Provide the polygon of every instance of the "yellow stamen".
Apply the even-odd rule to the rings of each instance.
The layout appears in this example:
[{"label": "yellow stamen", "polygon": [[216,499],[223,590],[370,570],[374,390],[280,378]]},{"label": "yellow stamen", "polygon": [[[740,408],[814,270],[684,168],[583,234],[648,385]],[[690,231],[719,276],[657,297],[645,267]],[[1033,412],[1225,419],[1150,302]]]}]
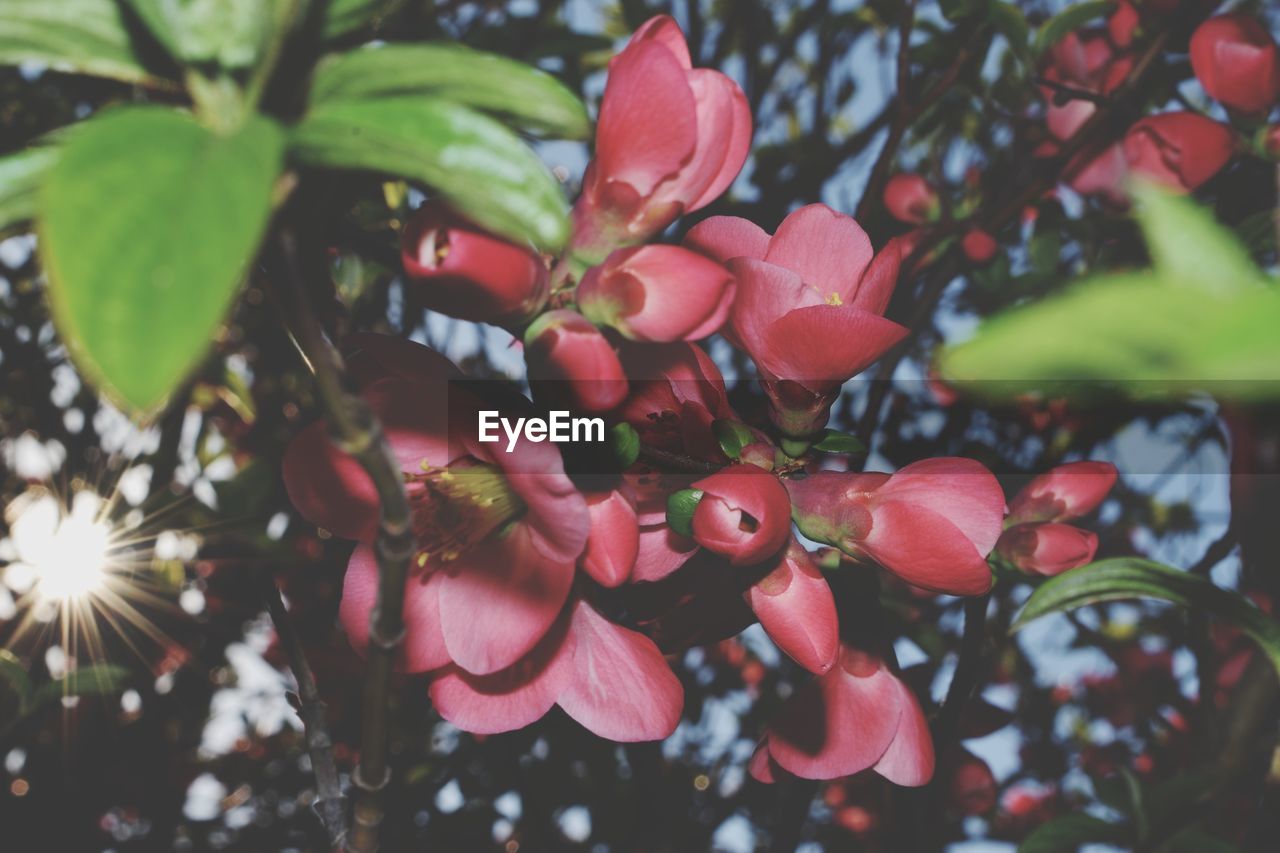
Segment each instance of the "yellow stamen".
[{"label": "yellow stamen", "polygon": [[490,464],[454,464],[449,468],[439,468],[409,477],[410,500],[414,516],[414,531],[419,544],[417,564],[421,569],[429,562],[448,563],[457,559],[470,548],[503,529],[524,513],[525,505],[511,489],[498,469]]}]

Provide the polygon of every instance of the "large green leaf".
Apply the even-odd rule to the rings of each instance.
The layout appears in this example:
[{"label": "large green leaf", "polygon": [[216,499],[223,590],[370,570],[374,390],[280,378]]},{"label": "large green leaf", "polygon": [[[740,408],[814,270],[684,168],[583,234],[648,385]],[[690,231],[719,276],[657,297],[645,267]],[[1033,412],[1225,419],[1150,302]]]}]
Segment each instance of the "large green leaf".
[{"label": "large green leaf", "polygon": [[178,61],[192,64],[213,63],[229,69],[250,67],[257,62],[276,22],[288,19],[301,0],[123,0],[130,5],[152,33]]},{"label": "large green leaf", "polygon": [[516,240],[531,242],[540,249],[555,250],[563,246],[569,235],[567,205],[558,182],[524,141],[497,121],[464,106],[439,98],[399,96],[352,101],[335,101],[317,105],[291,133],[291,152],[299,162],[317,167],[368,170],[423,182],[438,191],[457,211],[490,230]]},{"label": "large green leaf", "polygon": [[1139,204],[1137,214],[1155,269],[1166,279],[1204,290],[1226,293],[1248,290],[1263,284],[1263,277],[1251,260],[1248,252],[1231,231],[1219,225],[1208,210],[1181,196],[1176,196],[1149,184],[1140,184],[1132,189]]},{"label": "large green leaf", "polygon": [[318,67],[311,92],[314,105],[336,100],[354,100],[391,95],[436,95],[483,111],[505,116],[522,129],[565,138],[587,138],[592,127],[585,108],[579,98],[551,75],[515,60],[453,44],[395,44],[363,48],[333,57]]},{"label": "large green leaf", "polygon": [[1010,630],[1017,630],[1036,618],[1052,613],[1071,610],[1088,605],[1123,599],[1148,598],[1166,601],[1185,607],[1200,607],[1239,629],[1257,642],[1280,673],[1280,623],[1268,616],[1237,593],[1220,588],[1206,578],[1144,559],[1123,557],[1104,560],[1058,575],[1039,586],[1028,600]]},{"label": "large green leaf", "polygon": [[56,149],[50,146],[32,147],[0,159],[0,235],[15,226],[31,220],[35,217],[37,189],[42,178],[52,165],[56,156]]},{"label": "large green leaf", "polygon": [[1040,825],[1018,846],[1018,853],[1076,853],[1082,846],[1093,843],[1115,842],[1123,834],[1123,827],[1085,814],[1071,814],[1059,817]]},{"label": "large green leaf", "polygon": [[135,53],[135,44],[117,0],[0,0],[0,64],[41,63],[59,71],[88,74],[138,83],[157,83],[162,82],[142,66]]},{"label": "large green leaf", "polygon": [[217,136],[184,113],[161,107],[130,107],[110,111],[83,124],[67,140],[41,188],[39,203],[40,250],[48,276],[54,320],[77,365],[98,387],[119,402],[144,413],[157,407],[197,364],[213,338],[260,241],[271,212],[273,185],[281,170],[284,135],[272,121],[254,117],[233,135]]}]

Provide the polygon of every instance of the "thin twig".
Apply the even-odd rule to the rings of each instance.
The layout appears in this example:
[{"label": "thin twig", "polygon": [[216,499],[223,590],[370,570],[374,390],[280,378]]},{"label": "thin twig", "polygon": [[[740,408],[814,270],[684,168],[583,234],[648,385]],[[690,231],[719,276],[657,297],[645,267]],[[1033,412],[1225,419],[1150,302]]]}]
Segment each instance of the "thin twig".
[{"label": "thin twig", "polygon": [[959,729],[959,724],[965,708],[977,687],[982,668],[982,649],[984,641],[988,607],[991,593],[965,600],[963,633],[958,661],[945,698],[932,726],[936,753],[940,755],[950,747]]},{"label": "thin twig", "polygon": [[314,807],[328,833],[331,846],[336,850],[341,848],[347,835],[346,802],[333,753],[333,744],[329,733],[326,707],[319,692],[303,646],[276,585],[271,582],[267,595],[268,611],[298,687],[299,713],[304,725],[305,738],[317,786],[317,799]]},{"label": "thin twig", "polygon": [[662,450],[641,443],[639,450],[639,459],[661,470],[673,472],[696,474],[712,474],[722,469],[724,466],[680,454]]},{"label": "thin twig", "polygon": [[[335,446],[353,457],[374,483],[382,510],[375,547],[379,576],[377,599],[370,615],[368,657],[361,737],[361,760],[351,778],[356,791],[353,819],[347,842],[349,850],[364,853],[377,850],[379,829],[384,813],[382,794],[391,779],[388,763],[388,731],[390,678],[404,637],[403,612],[404,589],[414,548],[410,510],[402,475],[383,434],[380,424],[365,402],[344,388],[340,358],[324,337],[306,296],[303,273],[299,268],[299,251],[294,235],[286,232],[279,238],[290,327],[313,372]],[[323,273],[323,264],[316,263],[312,273]]]}]

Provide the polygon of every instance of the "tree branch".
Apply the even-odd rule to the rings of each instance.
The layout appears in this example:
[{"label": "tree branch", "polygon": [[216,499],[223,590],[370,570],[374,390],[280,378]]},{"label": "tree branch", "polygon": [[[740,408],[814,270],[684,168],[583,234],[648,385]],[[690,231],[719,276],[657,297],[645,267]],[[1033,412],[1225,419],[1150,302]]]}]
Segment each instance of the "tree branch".
[{"label": "tree branch", "polygon": [[[403,612],[404,588],[415,545],[412,534],[410,509],[401,472],[385,440],[380,423],[361,399],[345,390],[340,358],[325,338],[306,297],[296,238],[286,231],[280,239],[288,321],[296,341],[312,369],[335,446],[354,457],[373,482],[380,500],[381,514],[375,549],[379,575],[377,599],[370,615],[368,660],[361,734],[361,761],[351,777],[356,790],[352,827],[348,837],[348,849],[360,853],[376,850],[379,830],[383,815],[382,793],[391,779],[388,761],[389,682],[404,637]],[[324,274],[323,264],[316,264],[311,273]]]},{"label": "tree branch", "polygon": [[278,589],[272,581],[267,594],[268,611],[298,687],[299,713],[304,725],[306,743],[317,785],[317,798],[315,809],[324,825],[333,848],[340,849],[347,835],[346,802],[333,753],[333,745],[328,729],[326,706],[319,693],[301,641],[293,625]]}]

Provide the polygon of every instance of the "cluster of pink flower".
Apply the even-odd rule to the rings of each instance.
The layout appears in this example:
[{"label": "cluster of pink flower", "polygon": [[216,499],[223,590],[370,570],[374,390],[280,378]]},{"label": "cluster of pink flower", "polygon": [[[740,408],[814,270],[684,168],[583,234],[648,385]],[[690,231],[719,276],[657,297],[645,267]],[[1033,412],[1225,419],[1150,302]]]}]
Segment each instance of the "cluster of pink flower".
[{"label": "cluster of pink flower", "polygon": [[[1066,166],[1062,175],[1071,189],[1121,208],[1128,204],[1127,182],[1136,176],[1180,193],[1193,192],[1220,172],[1234,156],[1242,143],[1238,129],[1258,129],[1258,144],[1267,155],[1280,158],[1280,125],[1264,126],[1273,108],[1280,102],[1280,48],[1259,20],[1245,13],[1230,13],[1208,19],[1195,30],[1189,45],[1191,67],[1205,92],[1224,106],[1235,124],[1229,125],[1192,110],[1174,110],[1146,116],[1131,124],[1121,139],[1098,153],[1077,154]],[[1069,33],[1047,51],[1040,90],[1046,104],[1044,122],[1048,137],[1035,152],[1042,157],[1056,156],[1136,72],[1138,42],[1147,16],[1173,13],[1177,2],[1150,0],[1139,9],[1129,0],[1120,0],[1104,26]],[[918,227],[936,221],[943,211],[937,190],[921,175],[906,173],[893,176],[886,184],[883,195],[884,208],[898,221]],[[961,250],[975,264],[987,264],[999,249],[994,237],[977,227],[962,235]]]},{"label": "cluster of pink flower", "polygon": [[[899,784],[923,784],[933,772],[933,747],[921,706],[882,651],[843,633],[833,590],[792,526],[842,560],[874,562],[919,588],[958,595],[982,595],[992,584],[988,557],[1003,539],[1006,499],[994,475],[972,459],[932,458],[890,474],[821,470],[834,462],[804,450],[823,428],[842,385],[905,336],[905,329],[882,316],[897,278],[901,252],[893,242],[877,254],[856,221],[818,204],[790,214],[772,236],[746,220],[718,216],[698,224],[680,247],[646,242],[681,214],[704,206],[726,189],[746,159],[751,123],[741,90],[717,71],[693,69],[682,34],[668,17],[648,22],[612,62],[599,118],[597,149],[574,212],[576,237],[563,258],[544,258],[478,230],[435,204],[423,209],[404,233],[405,268],[429,304],[455,316],[504,326],[522,337],[534,394],[630,427],[649,453],[620,471],[567,471],[561,447],[518,435],[510,450],[478,440],[479,411],[533,412],[532,403],[508,391],[478,390],[443,356],[411,342],[373,335],[354,335],[348,367],[382,426],[405,478],[418,550],[404,605],[403,671],[429,674],[431,699],[444,717],[469,732],[494,733],[526,726],[557,706],[594,733],[623,742],[669,736],[681,716],[683,692],[663,653],[731,635],[755,618],[783,651],[817,677],[793,697],[767,734],[751,770],[765,780],[783,771],[811,778],[834,778],[871,768]],[[347,570],[340,615],[353,646],[364,648],[377,587],[377,495],[366,473],[314,424],[296,438],[285,455],[284,479],[297,510],[336,535],[359,540]],[[1070,466],[1037,480],[1014,502],[1006,560],[1025,571],[1051,573],[1089,561],[1095,547],[1090,535],[1057,522],[1090,511],[1109,490],[1115,471],[1093,463],[1084,478]],[[718,332],[753,359],[768,399],[771,427],[748,427],[731,408],[720,371],[694,341]],[[666,615],[696,602],[694,621],[720,629],[674,632]],[[697,501],[682,523],[667,512],[676,493]]]}]

